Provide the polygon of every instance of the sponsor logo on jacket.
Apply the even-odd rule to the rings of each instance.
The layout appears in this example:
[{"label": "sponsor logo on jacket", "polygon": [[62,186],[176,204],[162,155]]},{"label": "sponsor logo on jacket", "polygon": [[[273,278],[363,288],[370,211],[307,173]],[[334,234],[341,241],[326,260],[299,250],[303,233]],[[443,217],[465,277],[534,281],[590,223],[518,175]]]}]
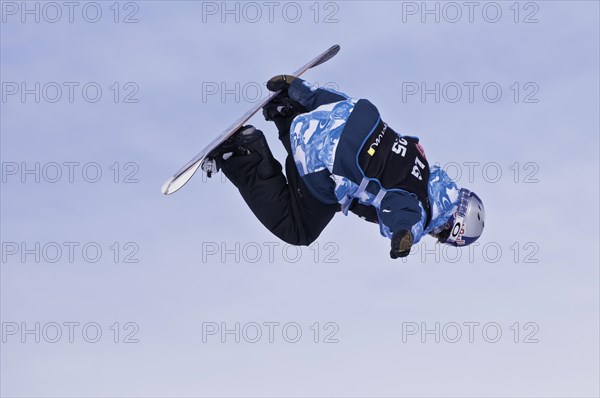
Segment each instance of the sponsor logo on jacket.
[{"label": "sponsor logo on jacket", "polygon": [[379,145],[388,127],[386,123],[383,123],[383,128],[382,130],[377,136],[374,143],[371,144],[367,152],[370,156],[371,156],[375,155],[376,149]]}]

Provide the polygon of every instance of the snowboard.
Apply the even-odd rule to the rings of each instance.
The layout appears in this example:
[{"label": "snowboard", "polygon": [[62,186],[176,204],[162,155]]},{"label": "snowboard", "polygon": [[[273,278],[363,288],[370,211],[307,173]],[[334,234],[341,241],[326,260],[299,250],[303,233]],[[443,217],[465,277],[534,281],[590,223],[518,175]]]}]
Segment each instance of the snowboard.
[{"label": "snowboard", "polygon": [[[212,141],[192,159],[163,184],[161,190],[163,194],[169,195],[177,191],[187,183],[201,166],[210,174],[211,166],[207,163],[212,162],[208,157],[212,151],[229,138],[255,114],[260,110],[274,97],[281,92],[280,91],[272,93],[267,97],[254,105],[238,119],[234,122]],[[298,77],[306,71],[327,61],[332,58],[340,51],[340,45],[334,45],[310,61],[293,73],[293,76]]]}]

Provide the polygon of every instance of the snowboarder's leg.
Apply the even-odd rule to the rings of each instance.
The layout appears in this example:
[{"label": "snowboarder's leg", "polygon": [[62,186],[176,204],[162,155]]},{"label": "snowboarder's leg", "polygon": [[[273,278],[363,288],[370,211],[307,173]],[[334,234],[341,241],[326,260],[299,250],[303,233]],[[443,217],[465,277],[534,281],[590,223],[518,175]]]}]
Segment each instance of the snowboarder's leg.
[{"label": "snowboarder's leg", "polygon": [[[292,158],[288,156],[286,163],[287,180],[282,171],[281,164],[273,157],[263,133],[259,129],[244,137],[244,146],[247,151],[235,151],[225,158],[217,157],[219,167],[237,188],[252,211],[262,224],[283,241],[296,245],[308,245],[316,239],[332,218],[337,210],[337,205],[325,205],[312,196],[302,182]],[[289,148],[289,138],[285,149]],[[287,130],[289,136],[289,125]]]}]

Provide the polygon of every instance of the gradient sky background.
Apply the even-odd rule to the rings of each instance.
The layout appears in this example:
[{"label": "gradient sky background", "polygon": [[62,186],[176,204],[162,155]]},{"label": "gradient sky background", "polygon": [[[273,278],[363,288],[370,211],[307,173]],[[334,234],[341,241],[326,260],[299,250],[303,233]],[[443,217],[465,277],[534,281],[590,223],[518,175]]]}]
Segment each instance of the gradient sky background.
[{"label": "gradient sky background", "polygon": [[[83,20],[80,2],[70,24],[66,6],[58,23],[11,14],[22,2],[2,2],[1,57],[3,96],[10,84],[79,82],[72,104],[65,91],[57,103],[9,95],[1,104],[2,208],[1,321],[1,396],[599,396],[599,4],[594,1],[542,1],[517,4],[519,23],[514,23],[514,2],[497,2],[503,14],[497,23],[486,22],[479,2],[469,23],[467,6],[461,6],[462,18],[454,24],[451,8],[437,24],[432,16],[406,14],[417,3],[377,1],[276,3],[272,23],[262,2],[259,19],[249,7],[236,23],[234,14],[221,21],[222,2],[142,1],[119,4],[119,23],[114,23],[114,2],[98,2],[103,14],[97,24]],[[255,219],[231,184],[219,177],[207,181],[199,175],[169,198],[159,194],[163,182],[252,104],[256,92],[250,90],[277,73],[289,73],[336,42],[343,48],[335,58],[305,75],[306,80],[331,85],[357,98],[369,98],[396,131],[419,136],[431,163],[461,164],[459,184],[475,190],[485,201],[488,222],[480,245],[453,261],[456,251],[443,251],[428,237],[406,261],[389,260],[389,242],[378,235],[378,228],[352,216],[337,215],[312,248],[286,248]],[[202,338],[202,324],[297,323],[304,333],[298,343],[285,342],[279,326],[271,343],[265,326],[259,343],[221,341],[219,335]],[[99,163],[103,173],[99,183],[86,183],[77,167],[74,183],[69,183],[66,168],[56,184],[8,174],[9,167],[23,163],[30,167],[57,162]],[[79,326],[71,344],[66,326],[58,343],[7,333],[13,325],[35,328],[35,323],[96,322],[104,332],[98,343],[85,342]],[[458,103],[411,96],[402,101],[403,83],[480,83],[471,104],[466,89]],[[65,251],[56,263],[49,262],[50,251],[37,263],[33,255],[9,254],[14,244],[32,246],[78,241],[73,263]],[[436,343],[433,335],[402,336],[408,322],[433,328],[455,322],[463,326],[460,341],[450,344],[451,332]],[[232,89],[237,82],[248,87],[247,95],[204,96],[203,87],[225,84]],[[264,130],[280,161],[284,154],[271,126],[258,115],[251,122]],[[100,101],[88,104],[81,96],[81,86],[95,81],[104,89]],[[502,88],[501,100],[490,104],[481,96],[481,86],[494,81]],[[98,263],[84,260],[80,246],[94,241],[104,250]],[[485,341],[480,328],[495,321],[503,332],[497,344]],[[126,322],[138,324],[137,343],[123,343]],[[324,343],[326,322],[338,324],[337,343]],[[127,81],[137,84],[136,103],[122,103]],[[137,164],[136,183],[123,183],[128,161]],[[124,263],[129,241],[138,246],[137,263]],[[236,252],[241,257],[208,253],[207,249],[224,245]],[[480,323],[471,343],[464,322]],[[116,104],[110,86],[117,81],[122,91]],[[319,342],[315,344],[310,326],[320,322]],[[537,324],[536,343],[522,342]],[[113,163],[120,163],[119,183],[113,183]],[[117,321],[121,330],[117,344],[110,328]],[[516,81],[521,90],[517,103],[510,88]],[[537,103],[523,102],[535,86]],[[471,180],[466,162],[479,162]],[[134,10],[138,23],[121,23]],[[298,6],[302,13],[297,23],[289,22]],[[121,247],[117,263],[113,257],[114,241]],[[519,322],[518,344],[510,326]],[[522,23],[531,12],[538,23]],[[423,249],[439,254],[421,255]]]}]

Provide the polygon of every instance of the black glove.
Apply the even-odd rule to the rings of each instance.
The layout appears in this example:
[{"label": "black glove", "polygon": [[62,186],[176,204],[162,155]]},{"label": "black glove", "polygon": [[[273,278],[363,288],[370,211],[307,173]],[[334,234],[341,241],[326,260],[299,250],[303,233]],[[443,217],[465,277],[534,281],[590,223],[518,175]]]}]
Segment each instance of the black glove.
[{"label": "black glove", "polygon": [[288,75],[277,75],[270,79],[267,83],[267,89],[274,92],[281,90],[285,90],[289,87],[292,82],[296,77]]},{"label": "black glove", "polygon": [[286,93],[282,92],[276,96],[268,103],[263,108],[263,115],[267,121],[275,121],[278,119],[285,119],[302,113],[306,113],[308,111],[301,104],[289,98]]},{"label": "black glove", "polygon": [[393,234],[391,242],[391,246],[390,257],[394,259],[406,257],[410,252],[413,242],[413,236],[411,232],[407,230],[402,230]]}]

